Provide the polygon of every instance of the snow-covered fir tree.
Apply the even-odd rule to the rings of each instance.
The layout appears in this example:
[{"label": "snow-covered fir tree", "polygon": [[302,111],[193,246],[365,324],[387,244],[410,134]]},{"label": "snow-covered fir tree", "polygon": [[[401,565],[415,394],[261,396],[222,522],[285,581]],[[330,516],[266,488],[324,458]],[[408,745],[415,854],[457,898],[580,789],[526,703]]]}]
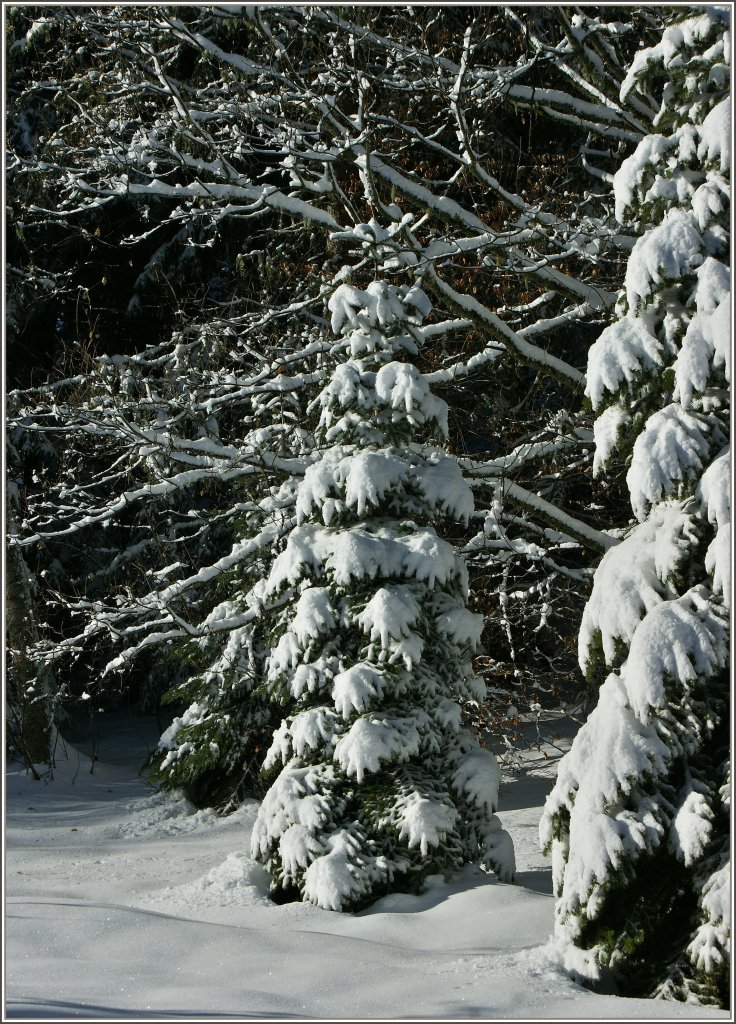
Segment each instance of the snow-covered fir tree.
[{"label": "snow-covered fir tree", "polygon": [[187,672],[163,695],[163,705],[186,705],[159,738],[158,746],[148,761],[148,778],[165,789],[183,792],[196,807],[214,807],[226,814],[236,808],[245,798],[263,794],[260,771],[264,753],[281,718],[281,709],[264,694],[254,692],[259,680],[263,651],[253,625],[254,613],[243,596],[268,563],[263,534],[270,535],[272,542],[278,541],[280,524],[273,523],[257,534],[240,542],[232,567],[223,571],[214,590],[219,594],[230,592],[198,623],[197,636],[176,653],[179,660],[188,659]]},{"label": "snow-covered fir tree", "polygon": [[484,619],[467,609],[468,581],[464,561],[434,527],[437,519],[465,520],[473,510],[472,496],[455,460],[434,442],[447,434],[446,407],[409,359],[418,352],[413,336],[431,306],[419,284],[400,285],[380,276],[362,289],[342,279],[328,302],[339,361],[317,400],[320,416],[316,434],[320,453],[297,486],[297,524],[255,596],[273,623],[265,686],[292,709],[274,736],[265,767],[280,770],[260,809],[252,840],[253,855],[269,867],[274,891],[337,911],[366,904],[385,891],[418,886],[423,877],[477,860],[506,880],[514,875],[513,847],[495,815],[500,774],[494,758],[462,725],[461,701],[481,701],[485,687],[472,671],[470,655],[479,641]]},{"label": "snow-covered fir tree", "polygon": [[579,647],[581,665],[591,679],[604,677],[597,706],[562,763],[540,827],[543,844],[552,848],[557,930],[580,974],[594,980],[607,973],[627,992],[728,1004],[730,935],[728,610],[730,602],[729,404],[730,348],[729,197],[730,193],[730,11],[714,8],[675,16],[658,45],[639,52],[622,87],[622,97],[662,93],[656,133],[644,139],[614,177],[618,221],[639,233],[629,260],[616,322],[604,331],[589,353],[587,392],[596,413],[596,467],[599,474],[623,458],[628,462],[627,485],[636,522],[601,562],[583,619]]}]

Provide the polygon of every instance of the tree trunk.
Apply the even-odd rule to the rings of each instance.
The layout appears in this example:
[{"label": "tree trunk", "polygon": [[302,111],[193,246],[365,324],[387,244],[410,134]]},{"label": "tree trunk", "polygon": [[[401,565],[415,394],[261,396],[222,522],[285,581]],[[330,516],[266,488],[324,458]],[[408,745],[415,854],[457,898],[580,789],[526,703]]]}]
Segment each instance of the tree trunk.
[{"label": "tree trunk", "polygon": [[39,638],[29,578],[29,571],[19,546],[12,541],[13,527],[12,513],[8,509],[9,541],[6,546],[6,635],[10,666],[7,683],[8,736],[22,753],[27,766],[32,769],[34,765],[51,763],[51,738],[50,673],[48,668],[37,663],[29,654],[29,648]]}]

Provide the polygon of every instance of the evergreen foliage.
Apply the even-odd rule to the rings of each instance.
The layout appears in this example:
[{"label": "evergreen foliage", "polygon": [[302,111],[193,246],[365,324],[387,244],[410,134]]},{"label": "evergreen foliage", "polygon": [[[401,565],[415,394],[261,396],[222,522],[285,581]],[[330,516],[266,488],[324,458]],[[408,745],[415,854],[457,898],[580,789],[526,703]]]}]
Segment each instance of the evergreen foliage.
[{"label": "evergreen foliage", "polygon": [[658,44],[637,54],[621,94],[661,94],[658,133],[646,136],[613,178],[618,220],[640,233],[630,255],[616,321],[602,333],[589,354],[587,391],[596,412],[596,468],[600,475],[618,459],[628,459],[627,485],[636,522],[601,562],[581,625],[580,658],[583,669],[608,672],[595,709],[560,766],[556,787],[547,802],[540,836],[554,854],[557,935],[581,949],[579,972],[594,979],[607,968],[627,994],[650,994],[727,1005],[730,935],[728,611],[730,603],[729,413],[730,345],[729,197],[730,193],[730,65],[729,14],[723,8],[675,17]]},{"label": "evergreen foliage", "polygon": [[511,841],[494,816],[500,775],[494,758],[463,728],[460,702],[481,701],[485,689],[472,670],[469,656],[480,640],[484,618],[467,610],[468,580],[464,561],[436,531],[438,518],[467,519],[473,509],[472,495],[454,460],[436,444],[447,432],[447,410],[410,359],[417,354],[416,333],[431,306],[419,284],[400,286],[380,276],[363,290],[343,280],[330,298],[331,326],[338,339],[335,367],[318,398],[317,454],[296,489],[297,524],[256,595],[272,628],[265,686],[289,710],[266,757],[266,768],[282,766],[261,807],[253,832],[253,853],[270,868],[273,888],[284,896],[295,895],[327,909],[342,910],[366,904],[385,890],[417,886],[423,877],[478,860],[508,880],[514,871]]},{"label": "evergreen foliage", "polygon": [[[148,761],[148,778],[169,790],[181,790],[196,807],[216,807],[226,813],[238,807],[245,798],[263,794],[260,773],[263,757],[281,717],[280,708],[254,691],[259,678],[259,651],[256,637],[249,623],[253,616],[242,605],[239,598],[243,585],[242,579],[232,580],[233,597],[219,603],[203,621],[200,628],[201,636],[184,647],[183,653],[189,660],[183,681],[170,685],[163,696],[162,705],[185,708],[162,734],[157,749]],[[252,582],[251,571],[262,562],[259,558],[248,565],[249,576]]]}]

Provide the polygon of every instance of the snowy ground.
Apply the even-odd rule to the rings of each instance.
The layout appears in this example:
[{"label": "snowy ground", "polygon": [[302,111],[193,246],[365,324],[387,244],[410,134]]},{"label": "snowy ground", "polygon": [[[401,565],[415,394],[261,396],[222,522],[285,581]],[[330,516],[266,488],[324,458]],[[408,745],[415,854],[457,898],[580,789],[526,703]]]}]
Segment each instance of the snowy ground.
[{"label": "snowy ground", "polygon": [[151,792],[135,772],[155,734],[147,720],[124,715],[103,738],[95,771],[77,747],[60,754],[53,784],[35,782],[10,765],[7,780],[6,887],[6,1017],[40,1020],[74,1018],[134,1019],[377,1018],[728,1018],[728,1013],[674,1004],[595,995],[577,986],[560,971],[551,948],[543,945],[552,928],[553,905],[549,867],[537,849],[537,823],[555,759],[530,761],[530,770],[505,782],[500,813],[517,846],[518,885],[500,884],[470,868],[455,881],[432,880],[423,896],[388,896],[360,915],[338,915],[300,904],[276,906],[267,899],[267,877],[246,856],[255,803],[223,821]]}]

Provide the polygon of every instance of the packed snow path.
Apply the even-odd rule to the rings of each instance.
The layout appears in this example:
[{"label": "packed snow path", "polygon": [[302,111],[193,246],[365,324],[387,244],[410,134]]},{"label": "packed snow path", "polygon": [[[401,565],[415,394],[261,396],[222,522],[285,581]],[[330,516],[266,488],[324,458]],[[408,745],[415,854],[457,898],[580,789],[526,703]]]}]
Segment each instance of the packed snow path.
[{"label": "packed snow path", "polygon": [[277,906],[268,899],[266,873],[246,856],[257,805],[252,802],[224,821],[206,812],[191,813],[185,802],[152,793],[135,772],[154,738],[146,721],[129,717],[104,739],[93,775],[87,757],[71,747],[59,752],[55,783],[36,783],[15,766],[9,766],[7,780],[6,1017],[40,1020],[74,1018],[130,1019],[367,1018],[728,1018],[728,1013],[671,1003],[621,999],[589,993],[564,976],[548,940],[554,917],[549,868],[537,848],[537,825],[554,766],[541,758],[524,776],[505,781],[500,808],[517,846],[518,885],[505,885],[471,868],[450,883],[435,878],[421,896],[393,895],[358,915],[336,914],[301,904]]}]

